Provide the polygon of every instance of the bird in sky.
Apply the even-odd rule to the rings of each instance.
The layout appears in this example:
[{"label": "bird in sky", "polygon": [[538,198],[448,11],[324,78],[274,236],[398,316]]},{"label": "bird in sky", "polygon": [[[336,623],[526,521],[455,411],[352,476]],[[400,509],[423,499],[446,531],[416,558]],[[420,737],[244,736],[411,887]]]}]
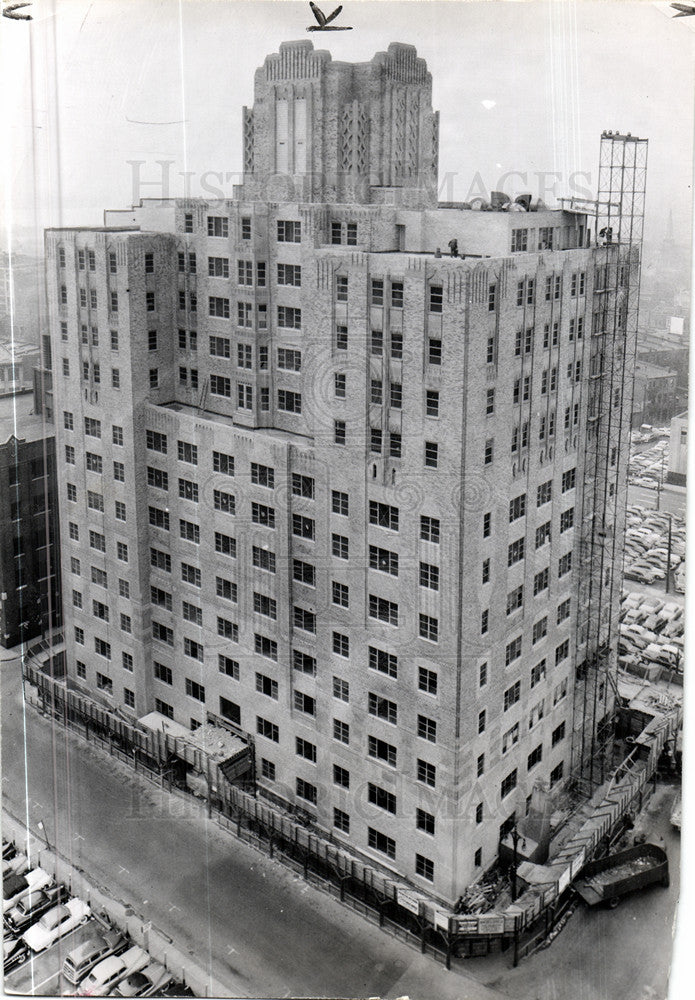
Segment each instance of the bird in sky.
[{"label": "bird in sky", "polygon": [[695,16],[695,6],[689,4],[675,3],[671,3],[670,7],[679,12],[675,14],[674,17]]},{"label": "bird in sky", "polygon": [[18,10],[32,5],[28,2],[21,2],[3,6],[2,15],[10,19],[21,20],[31,20],[34,18],[29,14],[23,14],[17,13]]},{"label": "bird in sky", "polygon": [[339,15],[342,10],[342,5],[338,6],[327,18],[315,3],[310,2],[311,9],[318,24],[307,28],[307,32],[318,31],[332,31],[353,30],[352,27],[344,27],[332,25],[331,22]]}]

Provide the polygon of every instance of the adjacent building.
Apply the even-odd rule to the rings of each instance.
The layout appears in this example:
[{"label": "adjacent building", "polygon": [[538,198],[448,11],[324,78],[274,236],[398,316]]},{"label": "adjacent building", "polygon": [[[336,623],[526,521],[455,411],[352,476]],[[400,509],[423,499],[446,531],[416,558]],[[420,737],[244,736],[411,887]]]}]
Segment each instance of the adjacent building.
[{"label": "adjacent building", "polygon": [[[586,679],[591,624],[582,617],[601,593],[603,642],[617,618],[630,393],[625,299],[636,258],[621,262],[619,243],[596,247],[586,212],[540,210],[498,199],[496,212],[437,206],[438,116],[431,107],[431,74],[411,46],[394,44],[367,63],[347,65],[303,42],[283,44],[256,73],[254,107],[244,109],[244,182],[229,201],[146,200],[128,212],[107,212],[103,228],[48,230],[46,238],[69,675],[74,683],[136,718],[155,711],[193,729],[205,721],[225,722],[254,744],[259,794],[306,814],[340,843],[448,902],[497,857],[498,842],[538,799],[562,789],[589,726],[611,727],[612,686]],[[590,600],[580,588],[586,559],[593,560]],[[456,239],[457,256],[440,255]]]},{"label": "adjacent building", "polygon": [[35,409],[33,396],[28,393],[0,399],[0,641],[5,648],[33,638],[60,624],[61,614],[60,574],[56,500],[55,446],[53,429]]}]

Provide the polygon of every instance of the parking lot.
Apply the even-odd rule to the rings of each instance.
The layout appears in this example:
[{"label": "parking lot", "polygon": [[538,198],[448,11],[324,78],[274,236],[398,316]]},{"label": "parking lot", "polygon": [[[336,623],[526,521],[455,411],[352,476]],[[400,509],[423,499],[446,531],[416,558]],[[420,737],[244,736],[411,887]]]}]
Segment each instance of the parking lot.
[{"label": "parking lot", "polygon": [[33,961],[28,961],[4,977],[4,986],[6,992],[43,996],[61,995],[75,989],[63,978],[61,973],[63,962],[67,954],[94,934],[104,929],[102,925],[92,918],[90,920],[59,940],[47,950],[35,956]]},{"label": "parking lot", "polygon": [[35,861],[36,845],[21,838],[15,842],[3,840],[3,943],[4,985],[6,993],[40,996],[81,995],[114,995],[133,997],[166,996],[193,996],[190,990],[175,981],[173,975],[163,964],[153,961],[146,949],[133,944],[128,935],[109,924],[103,913],[95,914],[87,902],[70,893],[65,885],[58,883]]}]

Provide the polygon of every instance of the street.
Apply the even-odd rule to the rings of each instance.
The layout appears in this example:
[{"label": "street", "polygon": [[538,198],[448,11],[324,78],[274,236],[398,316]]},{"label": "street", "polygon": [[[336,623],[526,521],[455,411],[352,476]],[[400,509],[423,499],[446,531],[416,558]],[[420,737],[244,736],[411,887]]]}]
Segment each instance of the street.
[{"label": "street", "polygon": [[169,935],[181,950],[188,951],[237,997],[338,996],[408,996],[422,1000],[499,1000],[500,994],[469,977],[464,966],[448,972],[438,963],[379,930],[331,898],[303,882],[287,869],[220,830],[197,801],[174,798],[74,735],[22,707],[18,662],[2,663],[2,719],[3,805],[16,817],[27,815],[33,832],[42,819],[50,842],[116,899],[132,902],[135,910]]},{"label": "street", "polygon": [[[686,513],[687,499],[684,491],[671,488],[669,485],[664,485],[660,492],[658,509],[665,512],[679,515],[684,518]],[[630,485],[628,489],[628,504],[638,504],[648,510],[657,508],[657,489]]]},{"label": "street", "polygon": [[654,888],[626,899],[616,911],[578,909],[550,947],[512,969],[509,953],[464,961],[447,973],[442,966],[375,928],[280,865],[219,830],[196,801],[172,798],[120,763],[27,709],[25,731],[17,662],[2,664],[2,741],[4,806],[17,817],[28,813],[33,830],[42,818],[49,840],[115,898],[132,902],[135,910],[171,936],[178,947],[189,952],[240,997],[332,996],[408,996],[415,1000],[498,1000],[502,996],[516,1000],[664,1000],[671,953],[671,928],[678,891],[680,837],[669,825],[670,803],[676,789],[662,786],[648,806],[649,839],[664,837],[671,865],[671,888]]}]

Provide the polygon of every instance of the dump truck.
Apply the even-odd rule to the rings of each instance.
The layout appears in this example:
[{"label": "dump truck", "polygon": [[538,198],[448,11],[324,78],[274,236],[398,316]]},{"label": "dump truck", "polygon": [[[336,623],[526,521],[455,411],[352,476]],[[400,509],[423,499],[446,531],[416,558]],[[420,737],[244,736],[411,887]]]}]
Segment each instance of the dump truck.
[{"label": "dump truck", "polygon": [[657,845],[645,843],[595,861],[591,862],[582,869],[573,887],[579,896],[590,906],[602,904],[614,909],[619,903],[620,898],[627,894],[652,884],[658,883],[667,888],[669,884],[668,859],[665,851]]}]

